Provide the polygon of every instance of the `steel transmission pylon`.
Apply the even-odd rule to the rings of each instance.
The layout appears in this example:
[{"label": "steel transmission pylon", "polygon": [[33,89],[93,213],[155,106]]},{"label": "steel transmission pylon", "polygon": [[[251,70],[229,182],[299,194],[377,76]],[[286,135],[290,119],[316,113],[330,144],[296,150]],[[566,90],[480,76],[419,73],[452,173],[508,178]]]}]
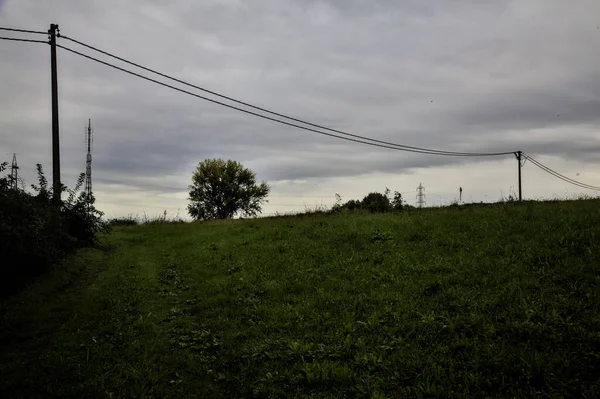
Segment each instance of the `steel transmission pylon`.
[{"label": "steel transmission pylon", "polygon": [[417,201],[417,206],[418,208],[422,208],[426,203],[425,198],[425,191],[424,193],[425,187],[422,186],[422,183],[420,183],[420,184],[417,188],[417,197],[416,195]]}]

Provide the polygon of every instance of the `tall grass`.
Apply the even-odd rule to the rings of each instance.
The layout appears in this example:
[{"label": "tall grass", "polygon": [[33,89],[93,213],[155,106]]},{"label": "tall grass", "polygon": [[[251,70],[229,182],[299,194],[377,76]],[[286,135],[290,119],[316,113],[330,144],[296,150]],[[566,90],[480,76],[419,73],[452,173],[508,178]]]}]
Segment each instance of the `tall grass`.
[{"label": "tall grass", "polygon": [[179,216],[179,210],[174,216],[170,217],[165,209],[161,214],[153,216],[149,215],[144,211],[141,216],[134,216],[131,214],[125,216],[113,218],[108,221],[109,225],[114,226],[136,226],[142,224],[150,225],[154,224],[173,223],[185,223],[186,221]]},{"label": "tall grass", "polygon": [[[102,265],[103,270],[93,285],[57,302],[32,288],[20,307],[7,309],[2,326],[35,326],[37,320],[56,325],[46,337],[33,336],[38,348],[11,346],[9,359],[0,354],[7,377],[0,380],[0,390],[8,397],[195,397],[218,398],[245,397],[477,397],[600,397],[600,211],[598,199],[581,201],[508,203],[451,207],[382,214],[348,213],[180,224],[161,224],[119,228],[106,240],[112,248],[103,261],[90,255],[89,263]],[[32,312],[28,303],[46,303],[48,317]],[[25,364],[14,359],[37,358]]]}]

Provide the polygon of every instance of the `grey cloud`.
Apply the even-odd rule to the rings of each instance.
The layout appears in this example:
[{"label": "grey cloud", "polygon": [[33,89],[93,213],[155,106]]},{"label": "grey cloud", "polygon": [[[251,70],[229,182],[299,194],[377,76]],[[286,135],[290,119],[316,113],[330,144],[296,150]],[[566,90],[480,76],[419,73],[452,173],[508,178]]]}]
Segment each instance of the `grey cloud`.
[{"label": "grey cloud", "polygon": [[[7,1],[0,13],[0,25],[45,29],[50,22],[61,23],[61,32],[208,88],[285,113],[339,129],[409,145],[464,151],[500,151],[521,149],[535,153],[597,161],[600,90],[598,71],[600,36],[595,17],[600,14],[600,2],[585,0],[576,7],[559,0],[548,1],[532,0],[497,2],[461,1],[303,1],[183,1],[167,6],[158,1],[57,1],[51,5],[30,0]],[[284,180],[350,176],[373,172],[412,173],[418,168],[477,162],[481,159],[423,156],[347,143],[254,118],[148,83],[61,51],[59,55],[62,144],[64,172],[71,176],[84,169],[83,127],[90,116],[95,127],[94,174],[100,184],[120,181],[135,187],[170,192],[177,188],[147,180],[154,176],[178,175],[186,182],[196,162],[208,157],[235,158],[256,169],[260,179]],[[27,161],[43,162],[49,169],[49,104],[48,47],[0,43],[0,51],[0,119],[0,150],[27,152]],[[60,43],[80,50],[64,39]]]}]

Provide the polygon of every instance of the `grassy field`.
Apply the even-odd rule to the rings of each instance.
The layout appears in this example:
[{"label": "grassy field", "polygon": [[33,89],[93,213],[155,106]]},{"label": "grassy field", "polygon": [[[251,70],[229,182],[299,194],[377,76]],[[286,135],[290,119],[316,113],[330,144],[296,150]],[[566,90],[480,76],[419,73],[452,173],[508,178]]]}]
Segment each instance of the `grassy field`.
[{"label": "grassy field", "polygon": [[100,249],[81,252],[21,294],[2,304],[0,334],[0,397],[204,398],[265,397],[600,397],[600,200],[579,201],[454,207],[378,215],[328,215],[187,224],[163,224],[116,228]]}]

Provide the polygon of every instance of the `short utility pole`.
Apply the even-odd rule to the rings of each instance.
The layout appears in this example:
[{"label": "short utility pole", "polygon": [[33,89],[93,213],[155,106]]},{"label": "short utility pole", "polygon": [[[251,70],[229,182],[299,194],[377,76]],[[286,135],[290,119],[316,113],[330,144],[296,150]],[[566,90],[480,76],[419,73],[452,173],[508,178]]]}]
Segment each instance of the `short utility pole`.
[{"label": "short utility pole", "polygon": [[523,154],[521,151],[517,151],[515,154],[516,157],[518,162],[518,177],[519,197],[519,201],[522,201],[522,166],[523,166],[522,162]]}]

